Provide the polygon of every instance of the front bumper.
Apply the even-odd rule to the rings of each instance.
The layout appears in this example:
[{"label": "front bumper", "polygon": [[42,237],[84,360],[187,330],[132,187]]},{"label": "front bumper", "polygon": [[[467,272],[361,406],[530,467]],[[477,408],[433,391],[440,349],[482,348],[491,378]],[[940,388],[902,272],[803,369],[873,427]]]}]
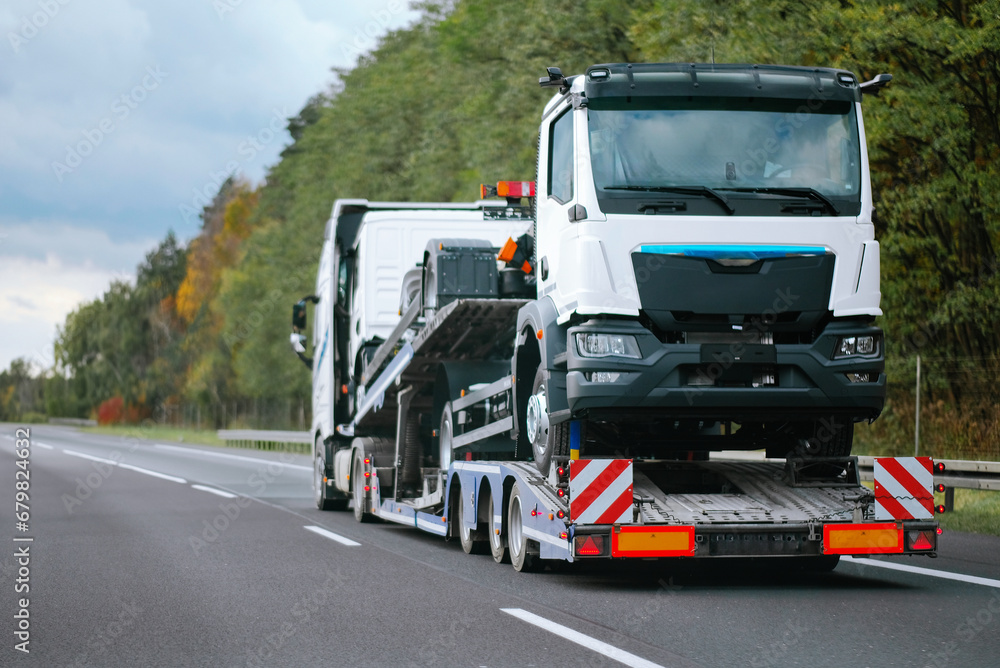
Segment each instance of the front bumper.
[{"label": "front bumper", "polygon": [[[590,321],[568,329],[566,385],[568,406],[572,414],[644,411],[654,408],[657,415],[732,420],[748,419],[766,420],[771,412],[778,418],[844,415],[856,420],[873,419],[880,414],[885,402],[884,344],[869,356],[831,359],[839,337],[871,335],[881,338],[881,329],[856,321],[832,321],[812,343],[800,344],[697,344],[663,343],[636,321]],[[634,336],[642,353],[642,359],[615,357],[582,357],[576,347],[575,334],[591,332],[620,333]]]}]

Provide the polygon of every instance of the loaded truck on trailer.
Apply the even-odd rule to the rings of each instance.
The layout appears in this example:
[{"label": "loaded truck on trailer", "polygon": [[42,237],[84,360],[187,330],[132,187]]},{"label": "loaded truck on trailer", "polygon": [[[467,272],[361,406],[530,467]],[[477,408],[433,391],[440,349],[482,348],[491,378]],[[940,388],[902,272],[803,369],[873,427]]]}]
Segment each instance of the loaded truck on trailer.
[{"label": "loaded truck on trailer", "polygon": [[[292,346],[313,371],[314,493],[320,509],[353,509],[358,521],[381,518],[459,540],[465,552],[487,552],[523,571],[553,560],[665,557],[784,556],[815,567],[832,568],[841,554],[935,554],[937,539],[929,458],[878,459],[874,492],[861,484],[851,449],[855,422],[875,420],[885,403],[884,337],[874,321],[880,314],[879,263],[861,101],[892,79],[886,74],[861,84],[850,71],[804,67],[698,64],[601,64],[570,78],[554,67],[538,82],[557,91],[542,111],[536,180],[499,183],[469,205],[337,200],[325,231],[315,293],[294,305]],[[721,458],[714,452],[764,449],[766,461]],[[306,347],[307,303],[313,303],[311,358]]]}]

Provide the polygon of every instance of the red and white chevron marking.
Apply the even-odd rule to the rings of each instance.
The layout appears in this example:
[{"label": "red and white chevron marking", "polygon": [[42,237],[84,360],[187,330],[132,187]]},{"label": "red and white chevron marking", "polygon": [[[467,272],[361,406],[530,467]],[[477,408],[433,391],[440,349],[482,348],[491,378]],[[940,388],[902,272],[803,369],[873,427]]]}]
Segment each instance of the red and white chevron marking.
[{"label": "red and white chevron marking", "polygon": [[876,502],[876,520],[932,519],[934,515],[932,461],[930,457],[899,457],[895,458],[876,458],[874,465],[874,483]]},{"label": "red and white chevron marking", "polygon": [[570,518],[575,523],[596,524],[632,523],[633,489],[633,476],[632,459],[581,459],[570,461]]}]

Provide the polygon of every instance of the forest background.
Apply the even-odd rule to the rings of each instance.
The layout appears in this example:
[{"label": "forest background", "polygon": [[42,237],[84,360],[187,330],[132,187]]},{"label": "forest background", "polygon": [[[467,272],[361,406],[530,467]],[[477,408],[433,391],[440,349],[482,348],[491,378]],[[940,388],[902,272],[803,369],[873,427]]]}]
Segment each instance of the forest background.
[{"label": "forest background", "polygon": [[887,408],[875,425],[857,431],[862,447],[889,455],[913,451],[917,356],[921,361],[921,454],[1000,459],[1000,254],[1000,1],[860,0],[640,0],[626,4],[607,0],[455,0],[422,2],[420,20],[388,35],[350,70],[335,70],[335,85],[316,94],[288,124],[292,140],[260,185],[232,176],[201,213],[202,232],[184,245],[170,233],[137,269],[135,282],[115,281],[101,298],[79,306],[58,330],[54,367],[42,369],[21,357],[0,373],[0,421],[39,421],[52,417],[94,418],[103,423],[154,423],[192,426],[308,429],[310,374],[288,349],[290,306],[312,290],[323,230],[336,197],[405,201],[468,201],[476,198],[480,183],[533,178],[539,114],[550,93],[536,86],[547,65],[573,74],[600,62],[751,62],[844,68],[865,80],[886,71],[895,78],[879,97],[866,97],[864,109],[882,253],[882,288],[890,386]]}]

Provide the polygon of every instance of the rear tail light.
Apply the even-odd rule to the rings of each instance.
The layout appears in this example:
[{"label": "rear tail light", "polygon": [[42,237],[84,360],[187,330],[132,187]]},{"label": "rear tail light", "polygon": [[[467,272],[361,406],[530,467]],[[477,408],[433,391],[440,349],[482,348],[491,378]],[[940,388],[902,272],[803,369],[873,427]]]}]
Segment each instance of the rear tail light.
[{"label": "rear tail light", "polygon": [[578,535],[574,537],[574,554],[577,556],[603,556],[606,554],[605,549],[605,537],[600,535]]},{"label": "rear tail light", "polygon": [[507,181],[499,181],[495,187],[490,185],[484,184],[480,185],[480,198],[484,199],[495,196],[499,197],[512,198],[535,197],[535,182]]},{"label": "rear tail light", "polygon": [[935,534],[934,530],[911,530],[906,533],[907,546],[910,550],[923,551],[933,550],[935,546]]}]

